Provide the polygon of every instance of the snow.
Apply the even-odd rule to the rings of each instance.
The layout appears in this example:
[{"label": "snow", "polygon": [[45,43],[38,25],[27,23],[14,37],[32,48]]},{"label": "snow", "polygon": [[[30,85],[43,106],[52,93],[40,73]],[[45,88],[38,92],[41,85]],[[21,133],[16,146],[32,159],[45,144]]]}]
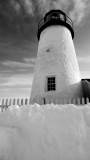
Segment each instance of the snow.
[{"label": "snow", "polygon": [[33,104],[35,105],[23,106],[22,107],[16,106],[11,106],[5,111],[0,113],[0,160],[89,160],[90,158],[90,104],[83,106],[76,106],[72,104],[68,105],[53,105],[55,104],[43,105],[41,106],[37,104]]}]

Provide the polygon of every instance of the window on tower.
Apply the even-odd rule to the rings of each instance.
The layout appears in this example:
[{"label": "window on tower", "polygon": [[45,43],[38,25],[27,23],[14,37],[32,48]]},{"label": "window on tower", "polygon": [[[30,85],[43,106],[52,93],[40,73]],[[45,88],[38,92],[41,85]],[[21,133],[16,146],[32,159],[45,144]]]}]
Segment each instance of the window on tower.
[{"label": "window on tower", "polygon": [[58,13],[53,13],[51,17],[51,18],[58,19],[60,18],[58,17],[60,17]]},{"label": "window on tower", "polygon": [[56,77],[52,76],[53,77],[47,77],[47,91],[55,91],[56,89]]},{"label": "window on tower", "polygon": [[64,21],[65,20],[65,16],[62,14],[60,14],[60,19]]}]

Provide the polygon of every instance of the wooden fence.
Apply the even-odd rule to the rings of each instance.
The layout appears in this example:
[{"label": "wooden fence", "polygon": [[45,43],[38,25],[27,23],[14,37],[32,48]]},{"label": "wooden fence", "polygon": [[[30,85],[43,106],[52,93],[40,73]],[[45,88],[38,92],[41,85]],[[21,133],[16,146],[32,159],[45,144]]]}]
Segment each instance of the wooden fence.
[{"label": "wooden fence", "polygon": [[[80,99],[80,98],[75,99],[77,98],[70,99],[72,98],[62,100],[60,99],[50,99],[47,98],[43,99],[37,99],[36,103],[37,101],[37,104],[43,105],[48,104],[54,103],[52,104],[72,104],[85,106],[83,105],[90,103],[90,98],[85,98],[87,99],[83,98]],[[6,110],[9,106],[16,105],[21,106],[30,105],[31,103],[30,104],[30,99],[26,99],[28,98],[24,99],[23,98],[21,99],[18,98],[18,99],[13,98],[15,99],[1,99],[0,101],[0,105],[1,111],[2,111]]]}]

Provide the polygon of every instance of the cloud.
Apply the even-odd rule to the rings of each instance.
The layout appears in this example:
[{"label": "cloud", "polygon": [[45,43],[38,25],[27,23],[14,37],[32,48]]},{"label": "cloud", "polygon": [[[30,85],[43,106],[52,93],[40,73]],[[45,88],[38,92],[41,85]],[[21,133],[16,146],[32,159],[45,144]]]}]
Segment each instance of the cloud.
[{"label": "cloud", "polygon": [[79,56],[78,58],[78,62],[81,63],[89,63],[90,65],[90,56]]},{"label": "cloud", "polygon": [[32,0],[18,0],[20,1],[16,0],[10,0],[10,6],[14,8],[16,12],[16,13],[20,14],[24,14],[25,17],[25,13],[27,15],[32,15],[33,17],[34,11],[34,6]]},{"label": "cloud", "polygon": [[18,15],[19,13],[21,8],[19,3],[17,1],[13,0],[11,0],[10,3],[10,4],[16,12]]},{"label": "cloud", "polygon": [[78,61],[80,69],[81,74],[81,78],[90,78],[90,56],[78,56]]},{"label": "cloud", "polygon": [[0,84],[1,87],[14,87],[15,85],[16,89],[18,87],[22,87],[20,88],[25,87],[31,87],[33,78],[33,75],[31,74],[15,74],[8,77],[8,75],[6,78],[2,77],[3,83]]},{"label": "cloud", "polygon": [[12,73],[12,70],[1,70],[0,73]]},{"label": "cloud", "polygon": [[23,86],[25,87],[20,88],[22,87],[15,88],[17,87],[4,87],[0,89],[0,99],[1,101],[4,97],[4,99],[9,98],[9,99],[12,98],[30,98],[31,88],[32,87],[27,87]]},{"label": "cloud", "polygon": [[[30,49],[30,54],[33,54],[32,52],[34,51],[34,55],[35,57],[36,49],[38,47],[34,47],[37,45],[37,38],[36,34],[37,34],[38,23],[42,16],[48,11],[52,9],[60,9],[65,12],[68,16],[70,16],[73,21],[75,26],[80,25],[82,25],[83,20],[90,12],[90,0],[4,0],[6,1],[1,0],[0,3],[0,39],[1,43],[4,39],[4,43],[7,39],[7,42],[5,43],[11,42],[11,47],[8,43],[8,50],[10,50],[13,54],[14,55],[11,57],[16,57],[12,48],[12,47],[16,48],[15,47],[22,50],[26,50],[27,53],[29,49]],[[4,54],[6,51],[7,54],[7,48],[5,48],[3,46]],[[33,42],[34,46],[33,50],[31,47],[32,46],[31,42]]]},{"label": "cloud", "polygon": [[35,57],[31,58],[27,57],[28,58],[23,58],[23,60],[25,63],[29,63],[36,64],[36,62],[37,58]]},{"label": "cloud", "polygon": [[30,18],[26,20],[28,21],[26,22],[31,21],[32,18],[36,18],[43,15],[48,11],[52,9],[60,9],[67,13],[71,18],[77,26],[82,20],[90,11],[89,12],[90,6],[90,1],[88,0],[7,0],[5,4],[2,0],[0,3],[0,6],[1,12],[4,18],[8,18],[9,22],[16,22],[13,24],[18,24],[22,23],[22,28],[26,18]]},{"label": "cloud", "polygon": [[90,71],[83,71],[79,72],[81,73],[81,78],[84,79],[90,79]]},{"label": "cloud", "polygon": [[23,98],[21,97],[26,98],[26,97],[30,98],[31,86],[32,86],[33,74],[17,74],[9,75],[5,73],[3,73],[1,74],[0,72],[0,98]]},{"label": "cloud", "polygon": [[[48,0],[50,1],[46,0],[43,0],[43,4],[45,4],[45,5],[42,5],[42,7],[44,6],[45,9],[45,13],[47,10],[54,9],[60,9],[64,11],[73,21],[75,25],[81,24],[80,23],[84,17],[88,14],[90,8],[90,4],[89,0],[59,0],[53,1],[55,0]],[[39,1],[39,5],[41,0],[37,0]],[[46,5],[46,7],[45,6]]]},{"label": "cloud", "polygon": [[[37,44],[33,42],[24,40],[21,41],[17,40],[19,41],[13,40],[6,40],[6,38],[5,39],[3,42],[3,38],[1,42],[0,40],[0,61],[10,60],[12,61],[16,61],[17,63],[17,61],[21,62],[24,56],[25,57],[30,57],[28,58],[33,57],[35,57],[37,52]],[[1,69],[1,65],[0,67]]]},{"label": "cloud", "polygon": [[11,76],[7,73],[0,73],[0,85],[2,85],[2,84],[7,82],[9,77]]},{"label": "cloud", "polygon": [[6,67],[17,68],[28,68],[32,67],[33,69],[34,65],[33,63],[23,63],[14,61],[4,60],[6,61],[2,61],[1,64]]},{"label": "cloud", "polygon": [[1,0],[0,3],[0,41],[2,41],[2,39],[7,39],[12,41],[15,40],[17,41],[17,45],[20,39],[22,44],[24,40],[31,41],[35,41],[35,39],[37,28],[37,16],[34,16],[33,7],[33,2],[28,0],[7,0],[3,1]]}]

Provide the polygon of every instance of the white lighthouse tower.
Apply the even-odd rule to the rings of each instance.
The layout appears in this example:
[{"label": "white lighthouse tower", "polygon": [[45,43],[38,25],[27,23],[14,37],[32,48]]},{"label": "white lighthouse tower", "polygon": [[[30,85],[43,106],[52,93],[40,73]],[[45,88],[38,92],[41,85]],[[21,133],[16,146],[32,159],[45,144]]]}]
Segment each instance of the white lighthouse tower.
[{"label": "white lighthouse tower", "polygon": [[31,99],[31,103],[37,103],[37,100],[40,99],[44,100],[44,104],[46,98],[50,98],[55,99],[55,98],[59,99],[63,99],[74,98],[82,97],[82,88],[80,74],[78,65],[75,51],[73,41],[72,39],[74,38],[73,24],[70,18],[64,13],[60,10],[52,10],[47,13],[46,13],[45,17],[41,20],[38,26],[38,31],[37,36],[39,41],[37,57],[37,62],[36,64],[34,77],[32,87],[30,101]]}]

